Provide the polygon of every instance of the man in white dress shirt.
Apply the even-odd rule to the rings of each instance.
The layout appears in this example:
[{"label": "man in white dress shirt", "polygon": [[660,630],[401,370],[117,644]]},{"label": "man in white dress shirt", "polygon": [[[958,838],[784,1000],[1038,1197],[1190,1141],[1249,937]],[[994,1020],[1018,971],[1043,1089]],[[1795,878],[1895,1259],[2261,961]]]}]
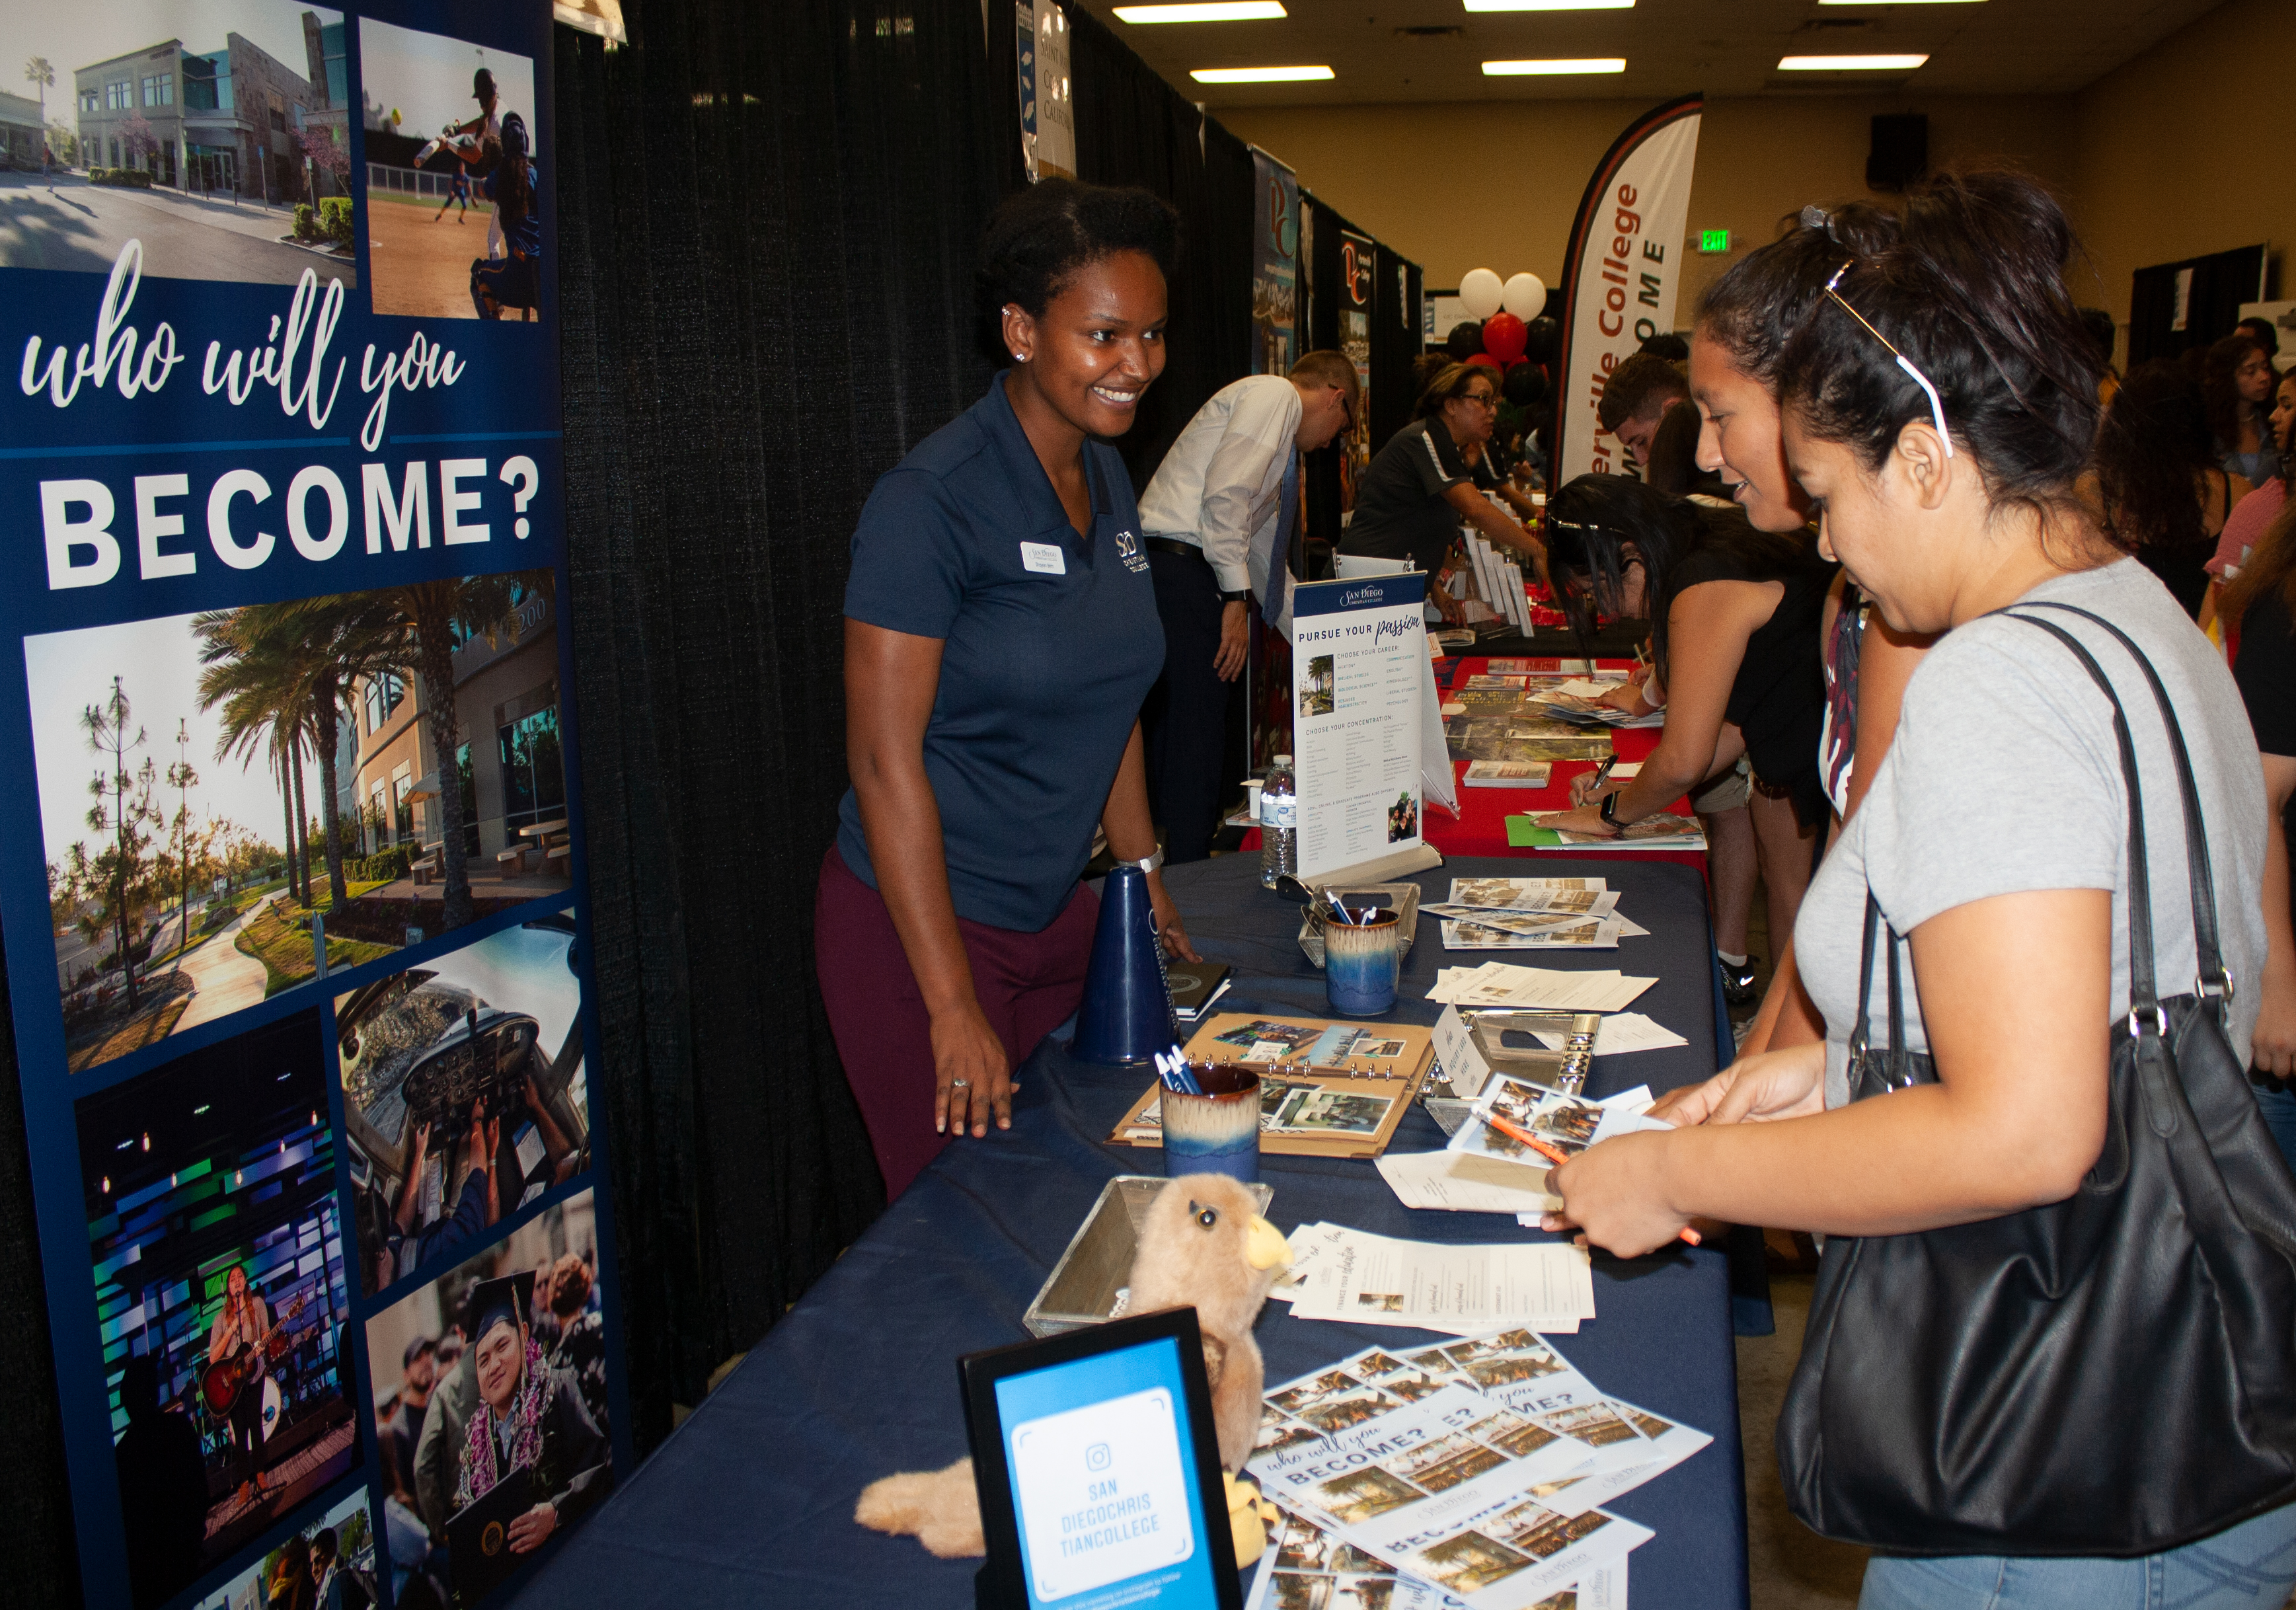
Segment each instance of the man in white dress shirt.
[{"label": "man in white dress shirt", "polygon": [[1355,366],[1341,352],[1324,350],[1304,355],[1286,376],[1255,375],[1230,383],[1208,400],[1176,439],[1138,503],[1167,647],[1164,669],[1142,711],[1151,809],[1165,834],[1168,863],[1205,858],[1217,829],[1227,763],[1223,755],[1228,697],[1246,659],[1250,601],[1256,595],[1271,624],[1289,607],[1286,556],[1299,513],[1299,456],[1323,448],[1349,425],[1361,401]]}]

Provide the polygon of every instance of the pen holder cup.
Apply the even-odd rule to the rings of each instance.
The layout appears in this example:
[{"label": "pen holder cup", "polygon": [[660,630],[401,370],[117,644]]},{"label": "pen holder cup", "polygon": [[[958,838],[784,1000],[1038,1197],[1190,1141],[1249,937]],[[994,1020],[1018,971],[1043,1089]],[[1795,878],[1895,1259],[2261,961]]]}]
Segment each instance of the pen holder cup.
[{"label": "pen holder cup", "polygon": [[[1324,928],[1327,998],[1332,1010],[1351,1016],[1383,1014],[1394,1006],[1400,965],[1400,925],[1398,912],[1382,907],[1354,923],[1326,922]],[[1360,916],[1360,908],[1349,908],[1349,916]]]},{"label": "pen holder cup", "polygon": [[1159,1092],[1165,1174],[1173,1176],[1215,1171],[1250,1184],[1259,1180],[1260,1097],[1260,1077],[1256,1068],[1241,1064],[1190,1062],[1187,1068],[1202,1094],[1193,1095],[1164,1088]]}]

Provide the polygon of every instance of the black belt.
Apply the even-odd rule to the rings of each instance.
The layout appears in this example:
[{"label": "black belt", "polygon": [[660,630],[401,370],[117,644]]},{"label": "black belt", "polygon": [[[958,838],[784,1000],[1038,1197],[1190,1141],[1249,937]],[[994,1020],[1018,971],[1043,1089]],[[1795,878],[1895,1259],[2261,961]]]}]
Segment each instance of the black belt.
[{"label": "black belt", "polygon": [[1204,559],[1200,546],[1168,538],[1150,536],[1144,538],[1144,544],[1148,549],[1197,560],[1209,567],[1209,562]]}]

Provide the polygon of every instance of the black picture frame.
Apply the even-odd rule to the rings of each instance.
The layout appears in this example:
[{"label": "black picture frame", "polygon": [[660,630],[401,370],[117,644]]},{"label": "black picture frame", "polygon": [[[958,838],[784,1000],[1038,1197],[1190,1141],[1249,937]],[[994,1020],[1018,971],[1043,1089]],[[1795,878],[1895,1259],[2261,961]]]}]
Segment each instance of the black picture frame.
[{"label": "black picture frame", "polygon": [[1223,1497],[1225,1491],[1197,1313],[1191,1306],[1133,1316],[1030,1342],[960,1357],[957,1363],[988,1560],[976,1576],[977,1610],[1028,1610],[1018,1518],[1013,1503],[1003,1421],[996,1390],[998,1381],[1169,1339],[1177,1345],[1188,1439],[1195,1466],[1197,1498],[1194,1524],[1214,1555],[1212,1575],[1215,1610],[1242,1610],[1242,1592]]}]

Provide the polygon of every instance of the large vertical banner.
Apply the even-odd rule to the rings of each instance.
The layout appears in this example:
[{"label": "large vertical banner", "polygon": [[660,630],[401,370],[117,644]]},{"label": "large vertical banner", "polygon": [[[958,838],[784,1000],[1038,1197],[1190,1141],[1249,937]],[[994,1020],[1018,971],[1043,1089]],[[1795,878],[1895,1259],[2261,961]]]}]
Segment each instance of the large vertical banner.
[{"label": "large vertical banner", "polygon": [[1341,349],[1355,368],[1358,384],[1358,401],[1349,430],[1340,439],[1343,508],[1353,509],[1357,482],[1367,464],[1370,452],[1371,329],[1377,245],[1369,238],[1350,230],[1341,230],[1339,333]]},{"label": "large vertical banner", "polygon": [[1030,184],[1046,177],[1074,177],[1076,169],[1070,37],[1065,14],[1054,0],[1016,0],[1015,12],[1019,110],[1024,167]]},{"label": "large vertical banner", "polygon": [[1687,207],[1694,168],[1703,97],[1695,94],[1652,109],[1632,124],[1611,147],[1591,177],[1570,237],[1556,418],[1557,486],[1580,473],[1613,472],[1622,467],[1616,440],[1600,430],[1595,409],[1609,374],[1647,338],[1673,329],[1685,248]]},{"label": "large vertical banner", "polygon": [[597,1047],[566,604],[547,0],[378,0],[353,12],[281,0],[116,0],[14,8],[16,47],[53,69],[44,110],[53,168],[3,174],[10,226],[0,234],[0,751],[17,785],[0,795],[0,915],[86,1602],[139,1609],[313,1602],[340,1580],[382,1603],[474,1606],[493,1598],[603,1495],[627,1451],[607,1191],[591,1089]]},{"label": "large vertical banner", "polygon": [[1297,291],[1300,259],[1300,194],[1294,171],[1254,146],[1252,152],[1256,182],[1254,269],[1252,314],[1254,338],[1250,373],[1285,374],[1296,357]]}]

